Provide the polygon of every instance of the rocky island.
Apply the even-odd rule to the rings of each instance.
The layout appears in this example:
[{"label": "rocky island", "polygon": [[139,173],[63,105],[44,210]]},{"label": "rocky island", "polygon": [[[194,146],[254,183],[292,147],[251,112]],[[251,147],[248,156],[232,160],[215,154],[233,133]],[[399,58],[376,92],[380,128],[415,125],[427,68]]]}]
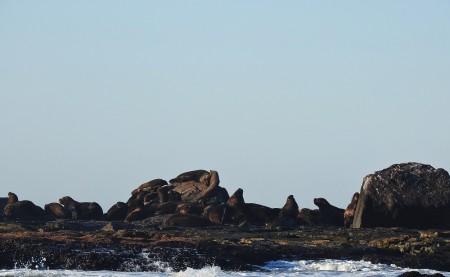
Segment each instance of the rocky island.
[{"label": "rocky island", "polygon": [[127,202],[119,202],[104,213],[101,207],[94,202],[79,202],[69,197],[62,197],[58,203],[50,203],[41,208],[26,200],[21,200],[12,192],[0,200],[4,214],[0,218],[0,269],[20,267],[60,269],[139,271],[158,270],[162,263],[176,270],[182,270],[188,267],[201,268],[207,265],[216,265],[225,270],[259,270],[266,262],[275,260],[332,259],[363,260],[413,268],[427,268],[450,272],[450,233],[448,220],[450,213],[450,177],[445,170],[417,163],[395,165],[365,177],[360,192],[356,193],[346,209],[335,207],[323,198],[313,199],[318,209],[299,209],[293,195],[289,195],[284,206],[280,208],[272,208],[254,203],[245,203],[242,188],[229,197],[227,190],[219,185],[219,174],[215,171],[196,170],[184,173],[168,181],[158,179],[147,182],[133,190]]}]

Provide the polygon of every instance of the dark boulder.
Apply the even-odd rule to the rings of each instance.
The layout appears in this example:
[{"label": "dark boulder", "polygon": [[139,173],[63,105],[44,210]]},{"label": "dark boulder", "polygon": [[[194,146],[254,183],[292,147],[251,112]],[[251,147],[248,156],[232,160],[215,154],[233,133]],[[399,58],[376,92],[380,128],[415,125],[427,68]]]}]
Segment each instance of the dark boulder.
[{"label": "dark boulder", "polygon": [[450,228],[450,177],[447,171],[443,169],[436,169],[429,165],[417,163],[405,163],[403,164],[396,164],[382,170],[369,175],[364,178],[355,212],[352,226],[353,228],[368,227],[401,227],[425,229],[428,228],[441,228],[446,229]]},{"label": "dark boulder", "polygon": [[444,277],[444,275],[440,274],[441,273],[429,274],[421,274],[420,272],[416,271],[408,271],[410,272],[406,272],[399,275],[398,277]]}]

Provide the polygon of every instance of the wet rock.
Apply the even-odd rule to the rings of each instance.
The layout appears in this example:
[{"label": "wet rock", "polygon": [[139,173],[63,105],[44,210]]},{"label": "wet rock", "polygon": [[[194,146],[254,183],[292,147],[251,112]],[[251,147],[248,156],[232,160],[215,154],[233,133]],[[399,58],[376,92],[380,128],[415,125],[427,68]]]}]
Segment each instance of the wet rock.
[{"label": "wet rock", "polygon": [[355,212],[352,227],[356,228],[363,227],[374,227],[378,226],[391,227],[397,226],[401,227],[418,228],[441,228],[446,229],[450,228],[450,188],[450,177],[446,170],[440,169],[436,169],[431,166],[418,163],[406,163],[402,164],[395,164],[388,168],[369,175],[364,178],[357,206]]}]

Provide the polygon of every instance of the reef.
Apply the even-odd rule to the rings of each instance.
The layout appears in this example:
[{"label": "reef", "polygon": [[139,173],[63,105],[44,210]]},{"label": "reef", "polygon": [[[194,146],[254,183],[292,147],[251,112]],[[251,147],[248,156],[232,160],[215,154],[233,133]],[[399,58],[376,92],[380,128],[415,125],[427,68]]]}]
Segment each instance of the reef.
[{"label": "reef", "polygon": [[0,223],[0,269],[20,268],[98,270],[129,271],[161,271],[161,266],[183,271],[186,267],[199,268],[209,265],[219,266],[224,270],[245,270],[258,271],[267,262],[275,260],[309,260],[332,259],[363,260],[375,263],[394,264],[401,267],[433,269],[443,271],[450,271],[450,230],[421,230],[401,228],[367,228],[351,229],[329,226],[302,226],[291,229],[263,229],[239,227],[231,225],[221,225],[195,228],[167,227],[146,220],[130,223],[118,222],[69,220],[49,221],[14,221],[3,219]]}]

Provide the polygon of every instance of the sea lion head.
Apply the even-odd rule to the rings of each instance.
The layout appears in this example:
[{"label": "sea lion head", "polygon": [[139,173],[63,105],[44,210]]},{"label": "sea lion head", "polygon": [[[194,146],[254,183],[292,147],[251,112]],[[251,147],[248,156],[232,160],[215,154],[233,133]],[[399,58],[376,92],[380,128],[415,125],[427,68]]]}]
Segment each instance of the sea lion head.
[{"label": "sea lion head", "polygon": [[314,204],[320,208],[325,208],[330,206],[330,204],[326,199],[322,198],[314,198]]},{"label": "sea lion head", "polygon": [[74,203],[75,201],[74,199],[69,196],[65,196],[59,199],[59,203],[63,205],[70,205]]},{"label": "sea lion head", "polygon": [[12,204],[18,202],[18,198],[16,194],[12,192],[8,192],[8,197],[7,204]]},{"label": "sea lion head", "polygon": [[245,203],[243,196],[243,190],[240,188],[238,188],[234,193],[228,200],[226,204],[227,204],[227,206],[235,208],[240,207],[242,207]]}]

